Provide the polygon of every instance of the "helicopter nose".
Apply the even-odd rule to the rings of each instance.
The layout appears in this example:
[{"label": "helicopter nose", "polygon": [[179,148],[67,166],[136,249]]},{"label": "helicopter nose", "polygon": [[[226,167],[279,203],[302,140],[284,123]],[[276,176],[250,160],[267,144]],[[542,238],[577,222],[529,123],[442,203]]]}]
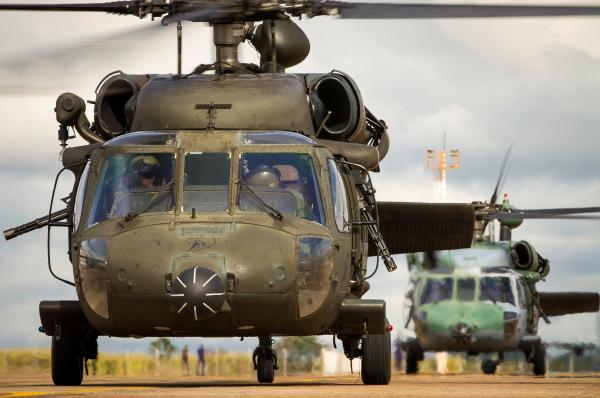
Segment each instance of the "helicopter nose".
[{"label": "helicopter nose", "polygon": [[462,343],[467,343],[471,341],[473,336],[474,331],[472,327],[463,322],[458,322],[451,330],[452,336],[457,342]]},{"label": "helicopter nose", "polygon": [[178,274],[172,283],[171,296],[175,308],[174,309],[179,316],[189,317],[197,321],[208,318],[219,312],[225,299],[225,288],[222,279],[213,271],[203,267],[196,266],[185,270]]}]

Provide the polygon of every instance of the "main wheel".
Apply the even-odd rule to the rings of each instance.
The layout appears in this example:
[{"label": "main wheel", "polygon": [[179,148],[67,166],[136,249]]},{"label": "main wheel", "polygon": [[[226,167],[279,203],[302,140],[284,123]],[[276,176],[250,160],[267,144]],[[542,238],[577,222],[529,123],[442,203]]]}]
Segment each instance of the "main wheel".
[{"label": "main wheel", "polygon": [[497,369],[497,362],[489,359],[487,360],[482,361],[481,368],[484,374],[488,375],[493,374],[495,374]]},{"label": "main wheel", "polygon": [[76,386],[81,385],[83,377],[83,355],[77,338],[69,336],[56,336],[52,338],[51,359],[52,379],[55,385],[60,386]]},{"label": "main wheel", "polygon": [[539,376],[544,376],[546,372],[546,367],[545,348],[541,347],[536,347],[533,353],[533,371],[534,375]]},{"label": "main wheel", "polygon": [[369,385],[386,385],[390,383],[391,377],[391,340],[390,333],[388,332],[381,335],[368,335],[363,339],[361,365],[361,377],[364,384]]},{"label": "main wheel", "polygon": [[273,383],[274,379],[274,359],[269,356],[259,356],[257,359],[257,378],[259,383]]}]

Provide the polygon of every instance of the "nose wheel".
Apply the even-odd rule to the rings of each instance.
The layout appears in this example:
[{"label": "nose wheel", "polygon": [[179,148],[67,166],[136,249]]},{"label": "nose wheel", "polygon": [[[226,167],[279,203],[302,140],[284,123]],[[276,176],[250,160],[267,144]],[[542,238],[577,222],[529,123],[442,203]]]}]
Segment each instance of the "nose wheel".
[{"label": "nose wheel", "polygon": [[497,366],[504,361],[504,353],[499,351],[498,355],[498,359],[495,360],[491,359],[487,359],[482,361],[481,368],[482,372],[487,375],[495,374],[497,370]]},{"label": "nose wheel", "polygon": [[497,369],[497,361],[487,359],[489,360],[486,360],[482,361],[481,368],[484,374],[488,375],[495,374]]},{"label": "nose wheel", "polygon": [[273,383],[274,379],[275,371],[279,369],[277,365],[277,356],[272,347],[273,341],[270,336],[261,336],[259,339],[259,346],[253,351],[253,362],[254,368],[257,372],[257,379],[259,383]]},{"label": "nose wheel", "polygon": [[406,346],[406,374],[417,374],[419,370],[419,361],[424,360],[424,353],[422,348],[416,339],[408,339]]}]

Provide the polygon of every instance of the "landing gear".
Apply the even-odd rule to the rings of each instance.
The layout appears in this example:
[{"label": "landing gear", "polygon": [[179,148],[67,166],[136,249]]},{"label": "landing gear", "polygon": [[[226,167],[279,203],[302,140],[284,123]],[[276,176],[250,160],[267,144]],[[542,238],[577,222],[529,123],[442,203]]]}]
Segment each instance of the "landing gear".
[{"label": "landing gear", "polygon": [[361,377],[364,385],[388,385],[391,379],[391,340],[390,333],[387,332],[381,335],[368,334],[362,342]]},{"label": "landing gear", "polygon": [[533,365],[533,372],[535,376],[544,376],[546,372],[546,358],[545,345],[538,336],[534,336],[536,337],[523,339],[520,344],[520,348],[523,352],[527,361]]},{"label": "landing gear", "polygon": [[541,345],[535,348],[533,352],[532,358],[533,368],[533,372],[535,376],[544,376],[546,372],[546,358],[545,346]]},{"label": "landing gear", "polygon": [[497,369],[497,361],[488,359],[483,361],[482,360],[481,369],[484,374],[488,375],[495,374]]},{"label": "landing gear", "polygon": [[503,352],[499,352],[498,354],[498,358],[497,360],[487,359],[482,361],[481,368],[484,374],[488,375],[495,374],[497,369],[498,364],[504,361],[504,356]]},{"label": "landing gear", "polygon": [[52,337],[51,358],[52,379],[55,385],[60,386],[76,386],[81,385],[83,374],[83,360],[84,354],[78,338],[71,336],[57,335]]},{"label": "landing gear", "polygon": [[259,346],[254,350],[253,359],[254,368],[257,372],[257,379],[259,383],[273,383],[274,380],[275,370],[278,370],[276,353],[271,346],[273,342],[270,336],[259,336]]},{"label": "landing gear", "polygon": [[416,339],[411,339],[407,341],[406,348],[406,374],[418,374],[418,362],[424,358],[424,354],[423,350]]}]

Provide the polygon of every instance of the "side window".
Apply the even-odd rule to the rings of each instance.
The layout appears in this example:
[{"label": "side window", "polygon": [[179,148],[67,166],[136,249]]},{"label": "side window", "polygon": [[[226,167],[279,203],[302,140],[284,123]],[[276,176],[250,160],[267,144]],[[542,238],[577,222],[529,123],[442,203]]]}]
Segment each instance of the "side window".
[{"label": "side window", "polygon": [[230,163],[231,161],[229,153],[188,153],[185,158],[184,197],[183,206],[185,211],[191,211],[193,207],[199,212],[209,213],[210,212],[225,212],[228,208],[228,199],[230,176]]},{"label": "side window", "polygon": [[527,288],[519,278],[517,281],[518,300],[521,307],[525,307],[527,302],[526,292],[525,291]]},{"label": "side window", "polygon": [[90,166],[90,162],[88,161],[84,169],[80,178],[76,194],[75,200],[73,220],[74,224],[74,230],[76,231],[78,227],[81,217],[85,195]]},{"label": "side window", "polygon": [[351,227],[348,225],[349,219],[349,213],[347,195],[343,180],[336,163],[333,159],[328,159],[328,166],[333,206],[336,225],[340,232],[349,232]]}]

